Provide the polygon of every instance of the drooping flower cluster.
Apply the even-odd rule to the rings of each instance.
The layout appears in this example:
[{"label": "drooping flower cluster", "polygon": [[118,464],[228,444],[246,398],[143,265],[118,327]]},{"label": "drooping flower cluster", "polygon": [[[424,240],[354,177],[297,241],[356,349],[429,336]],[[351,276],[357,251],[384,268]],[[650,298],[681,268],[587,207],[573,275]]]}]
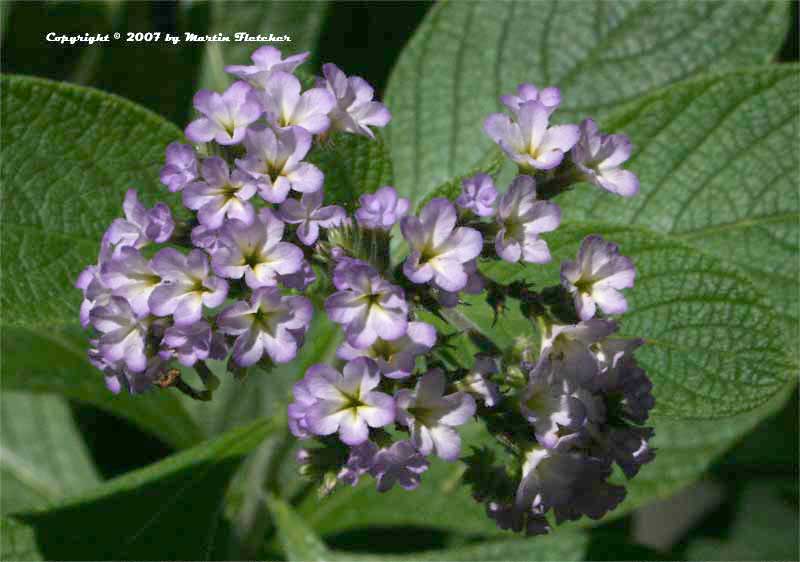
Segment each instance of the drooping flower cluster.
[{"label": "drooping flower cluster", "polygon": [[[416,209],[390,185],[360,196],[354,212],[324,201],[325,170],[313,165],[315,150],[325,150],[330,134],[357,134],[375,140],[373,128],[387,125],[391,116],[366,82],[327,63],[314,87],[304,91],[295,72],[308,53],[286,57],[270,46],[254,52],[251,65],[225,68],[239,79],[224,94],[202,91],[194,97],[199,116],[184,131],[193,145],[170,144],[160,179],[171,192],[180,192],[193,219],[178,222],[163,203],[147,210],[130,191],[125,201],[125,219],[115,220],[103,238],[98,263],[83,271],[76,285],[85,293],[80,320],[94,331],[90,360],[104,372],[110,389],[140,392],[154,386],[173,386],[197,398],[209,398],[216,382],[204,361],[227,358],[229,372],[291,361],[299,354],[315,308],[339,328],[342,337],[332,364],[313,364],[295,384],[287,413],[291,434],[309,443],[296,455],[302,473],[318,481],[324,494],[341,484],[356,485],[369,474],[378,491],[418,488],[433,460],[466,463],[465,480],[499,527],[533,535],[547,532],[551,524],[586,516],[599,518],[624,499],[625,488],[608,482],[615,462],[629,479],[654,457],[645,423],[654,404],[650,381],[633,356],[643,340],[618,337],[616,317],[629,309],[623,290],[633,287],[636,272],[632,261],[598,234],[585,237],[574,260],[561,262],[561,279],[537,291],[520,279],[523,264],[546,264],[553,259],[547,239],[561,224],[561,209],[552,198],[584,181],[621,196],[638,192],[637,177],[620,166],[631,156],[631,143],[622,135],[601,135],[592,119],[578,125],[550,125],[562,100],[560,90],[524,84],[501,100],[508,113],[490,115],[483,128],[520,171],[504,190],[485,172],[464,179],[456,201],[433,196]],[[463,315],[465,299],[478,306],[482,297],[498,318],[516,300],[531,329],[507,349],[499,347],[490,329],[481,331]],[[491,439],[466,454],[462,427],[477,417]],[[194,366],[207,388],[199,393],[182,381],[175,365]],[[392,236],[403,236],[402,253],[394,259]]]}]

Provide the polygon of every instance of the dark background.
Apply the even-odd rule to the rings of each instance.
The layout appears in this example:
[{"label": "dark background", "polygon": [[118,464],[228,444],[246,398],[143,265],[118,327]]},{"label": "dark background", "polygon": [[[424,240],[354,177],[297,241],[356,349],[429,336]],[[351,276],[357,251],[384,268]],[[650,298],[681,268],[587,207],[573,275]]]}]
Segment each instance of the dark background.
[{"label": "dark background", "polygon": [[[120,43],[95,47],[89,58],[84,51],[94,47],[62,46],[42,40],[47,31],[67,33],[108,33],[110,29],[105,4],[87,2],[6,2],[2,1],[2,71],[69,81],[105,90],[137,102],[166,117],[182,128],[188,122],[192,96],[196,90],[203,46]],[[797,391],[782,412],[763,423],[739,445],[718,461],[707,478],[721,493],[722,501],[668,551],[660,554],[618,539],[630,536],[634,515],[594,529],[588,559],[652,558],[677,559],[685,555],[686,546],[698,538],[727,539],[734,530],[734,520],[741,501],[741,491],[753,477],[774,476],[794,483],[781,492],[795,509],[798,504],[798,404]],[[334,61],[341,67],[364,77],[382,94],[392,67],[400,51],[430,7],[431,2],[337,2],[330,5],[323,23],[317,53],[324,53],[325,60],[312,59],[310,69],[316,72],[323,61]],[[124,421],[87,405],[72,403],[73,413],[102,476],[109,478],[159,460],[172,452],[168,446]],[[188,30],[203,35],[209,28],[210,5],[202,2],[128,2],[120,5],[113,21],[123,30],[179,33]],[[798,61],[798,3],[792,3],[793,26],[777,60]],[[394,541],[393,550],[416,551],[434,546],[423,535],[413,542],[404,537]],[[337,547],[358,550],[357,537],[342,537]]]}]

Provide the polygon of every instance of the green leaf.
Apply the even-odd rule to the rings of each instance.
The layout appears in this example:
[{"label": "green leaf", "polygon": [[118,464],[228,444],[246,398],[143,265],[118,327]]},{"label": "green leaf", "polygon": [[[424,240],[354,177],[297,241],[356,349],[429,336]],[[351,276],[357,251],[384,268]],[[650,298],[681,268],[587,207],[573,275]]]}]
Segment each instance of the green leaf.
[{"label": "green leaf", "polygon": [[309,528],[305,522],[286,502],[271,493],[267,499],[267,504],[275,522],[286,559],[290,561],[320,561],[329,558],[328,550],[319,537]]},{"label": "green leaf", "polygon": [[267,36],[271,33],[276,36],[288,35],[292,41],[288,43],[271,43],[283,52],[284,56],[308,50],[315,51],[322,23],[328,9],[327,2],[231,2],[219,0],[211,2],[211,20],[208,34],[222,33],[232,37],[231,42],[213,42],[207,43],[201,71],[200,82],[201,87],[219,91],[224,90],[236,78],[224,72],[224,67],[230,65],[247,65],[252,64],[249,57],[251,53],[264,44],[263,42],[239,42],[232,40],[235,33],[245,32],[254,36],[259,34]]},{"label": "green leaf", "polygon": [[74,560],[142,560],[227,558],[218,550],[230,531],[222,518],[223,506],[222,501],[229,481],[243,457],[282,423],[264,419],[170,457],[164,460],[105,483],[83,496],[48,510],[19,514],[16,518],[34,529],[39,550],[49,559]]},{"label": "green leaf", "polygon": [[80,434],[76,427],[67,403],[59,397],[44,395],[36,396],[20,392],[3,392],[0,398],[0,412],[3,430],[0,434],[0,481],[3,491],[0,501],[3,514],[48,506],[65,498],[85,491],[98,483],[99,479]]},{"label": "green leaf", "polygon": [[0,559],[7,560],[20,560],[31,561],[46,560],[38,549],[36,543],[34,529],[10,517],[3,517],[0,521]]},{"label": "green leaf", "polygon": [[446,2],[430,11],[399,59],[391,75],[386,98],[394,116],[388,132],[400,192],[416,201],[445,180],[462,174],[485,154],[491,142],[482,131],[483,119],[499,109],[498,95],[513,92],[519,83],[531,82],[540,87],[558,86],[564,99],[555,119],[568,122],[591,116],[600,117],[616,106],[658,88],[712,68],[766,63],[781,45],[789,23],[787,2],[749,3],[716,1],[683,3],[602,1],[592,3],[554,2]]},{"label": "green leaf", "polygon": [[796,484],[796,479],[761,479],[748,484],[744,489],[738,503],[735,519],[725,538],[704,538],[693,541],[689,544],[686,555],[688,560],[792,560],[798,558],[798,546],[800,539],[798,532],[799,522],[796,499],[794,503],[782,494],[782,490]]},{"label": "green leaf", "polygon": [[0,79],[3,127],[0,136],[0,177],[3,187],[0,202],[0,220],[3,226],[0,262],[5,289],[0,297],[3,348],[16,350],[3,358],[2,387],[40,392],[55,392],[94,404],[109,411],[129,418],[172,444],[182,446],[198,441],[200,433],[172,393],[154,393],[144,398],[115,397],[106,390],[101,374],[85,360],[86,341],[77,323],[81,294],[73,285],[81,269],[96,262],[101,236],[112,220],[122,214],[121,205],[126,189],[135,187],[148,205],[157,199],[178,200],[157,182],[166,144],[181,137],[180,131],[159,117],[127,101],[94,90],[25,77],[5,76]]},{"label": "green leaf", "polygon": [[361,194],[374,192],[380,187],[393,184],[393,170],[391,158],[388,149],[379,133],[372,139],[362,136],[345,133],[336,133],[327,140],[316,146],[307,159],[325,172],[325,204],[337,204],[345,207],[350,213],[358,207],[358,199]]},{"label": "green leaf", "polygon": [[800,110],[795,100],[800,87],[800,69],[795,65],[776,65],[755,69],[705,76],[674,86],[632,104],[609,121],[608,130],[623,131],[634,141],[634,151],[629,166],[641,179],[641,194],[629,199],[610,197],[596,189],[582,186],[558,201],[571,218],[641,225],[683,241],[738,268],[751,277],[774,306],[777,314],[785,319],[787,349],[796,350],[800,297],[796,284],[800,271],[800,194],[796,186],[800,159],[796,147]]}]

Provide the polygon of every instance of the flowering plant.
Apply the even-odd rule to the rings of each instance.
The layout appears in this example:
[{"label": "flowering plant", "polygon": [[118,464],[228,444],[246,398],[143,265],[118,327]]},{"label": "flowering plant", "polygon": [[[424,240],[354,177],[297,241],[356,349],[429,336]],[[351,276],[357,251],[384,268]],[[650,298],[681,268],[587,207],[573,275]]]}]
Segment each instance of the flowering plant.
[{"label": "flowering plant", "polygon": [[[605,515],[624,499],[625,487],[607,482],[616,463],[629,479],[654,458],[651,428],[644,425],[654,404],[650,381],[633,356],[645,340],[616,337],[619,317],[629,308],[622,290],[634,287],[635,264],[598,233],[584,237],[575,260],[561,263],[561,279],[539,289],[521,280],[505,284],[481,273],[487,263],[542,264],[552,260],[545,236],[559,227],[563,213],[553,199],[582,181],[617,196],[631,197],[639,191],[638,177],[623,168],[633,149],[625,135],[601,133],[592,119],[575,124],[550,125],[560,103],[560,90],[524,84],[501,100],[507,112],[488,115],[482,127],[519,171],[501,195],[489,173],[464,177],[458,198],[432,197],[415,213],[391,185],[362,195],[353,214],[325,197],[325,171],[307,160],[311,150],[323,150],[341,133],[375,138],[373,128],[387,125],[392,116],[361,77],[347,76],[332,63],[323,65],[324,76],[304,91],[295,71],[309,53],[287,56],[267,45],[252,53],[253,65],[225,68],[239,79],[221,94],[203,89],[193,97],[198,116],[184,131],[191,144],[171,143],[160,178],[169,191],[180,192],[190,218],[178,221],[163,202],[148,210],[131,189],[124,200],[125,218],[113,221],[103,237],[97,263],[86,268],[75,285],[84,292],[80,321],[95,334],[89,356],[112,392],[138,393],[170,386],[198,400],[211,400],[219,381],[205,361],[226,359],[228,372],[239,376],[254,364],[268,370],[298,357],[315,312],[340,325],[343,337],[332,364],[313,364],[293,387],[293,401],[287,408],[290,430],[299,439],[315,442],[297,452],[301,473],[317,481],[326,496],[340,483],[355,486],[364,475],[374,477],[378,490],[416,489],[433,459],[466,464],[465,481],[499,527],[535,535],[549,531],[549,513],[558,522]],[[489,346],[473,358],[453,353],[451,339],[477,335],[463,326],[455,308],[466,294],[479,296],[502,315],[508,301],[516,301],[540,342],[523,333],[512,348]],[[463,451],[458,428],[476,418],[499,445]],[[198,390],[185,382],[177,366],[193,367],[206,388]],[[405,258],[390,259],[395,225],[403,237]]]}]

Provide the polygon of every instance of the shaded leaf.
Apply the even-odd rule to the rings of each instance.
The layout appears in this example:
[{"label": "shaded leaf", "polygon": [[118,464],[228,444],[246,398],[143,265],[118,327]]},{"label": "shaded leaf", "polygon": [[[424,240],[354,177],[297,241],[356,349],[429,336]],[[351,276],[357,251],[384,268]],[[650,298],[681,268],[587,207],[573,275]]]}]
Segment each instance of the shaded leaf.
[{"label": "shaded leaf", "polygon": [[327,548],[318,536],[310,529],[302,518],[283,500],[274,495],[270,495],[267,500],[267,504],[277,527],[279,537],[287,560],[292,561],[318,561],[329,559]]}]

